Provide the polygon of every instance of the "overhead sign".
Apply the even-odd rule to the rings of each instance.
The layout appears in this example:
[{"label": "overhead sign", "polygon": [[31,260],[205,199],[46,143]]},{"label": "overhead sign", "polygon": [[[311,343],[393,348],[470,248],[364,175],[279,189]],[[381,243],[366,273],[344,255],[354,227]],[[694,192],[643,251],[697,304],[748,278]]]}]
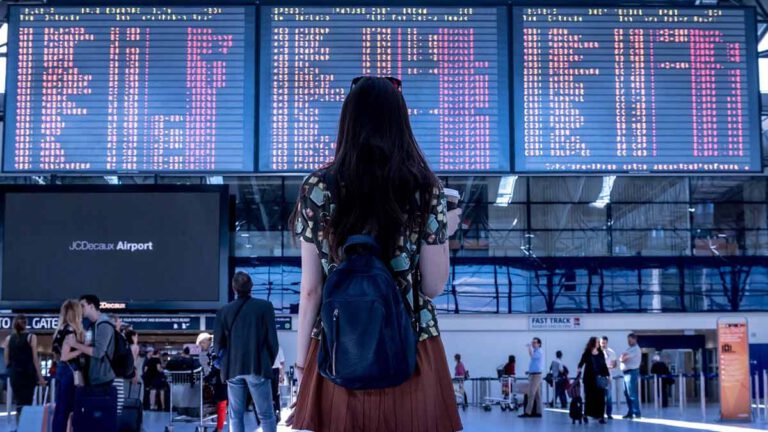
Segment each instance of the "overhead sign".
[{"label": "overhead sign", "polygon": [[275,320],[276,322],[276,326],[277,330],[292,330],[292,317],[290,316],[276,316]]},{"label": "overhead sign", "polygon": [[[25,315],[27,319],[27,325],[30,330],[46,331],[47,330],[54,331],[58,326],[58,322],[59,318],[58,315]],[[8,330],[12,329],[12,325],[15,314],[0,315],[0,330]]]},{"label": "overhead sign", "polygon": [[722,420],[739,421],[751,421],[751,394],[749,358],[748,326],[745,318],[720,318],[717,324],[719,367],[720,403]]},{"label": "overhead sign", "polygon": [[[200,328],[201,318],[198,316],[154,316],[124,315],[119,317],[123,323],[129,325],[135,330],[144,331],[198,331]],[[58,315],[48,314],[42,315],[26,315],[29,330],[36,331],[55,331],[58,326],[59,319]],[[12,329],[12,324],[15,314],[2,314],[0,317],[0,330],[8,330]]]},{"label": "overhead sign", "polygon": [[529,316],[529,330],[578,330],[582,329],[582,319],[580,316],[566,315],[545,315],[540,316]]},{"label": "overhead sign", "polygon": [[[293,330],[292,323],[292,317],[289,315],[285,316],[275,316],[276,329],[279,331],[289,331]],[[215,316],[206,316],[205,325],[206,330],[215,330]]]},{"label": "overhead sign", "polygon": [[165,331],[169,330],[186,331],[200,331],[201,318],[198,316],[133,316],[128,315],[119,317],[124,324],[129,324],[134,330],[155,331]]}]

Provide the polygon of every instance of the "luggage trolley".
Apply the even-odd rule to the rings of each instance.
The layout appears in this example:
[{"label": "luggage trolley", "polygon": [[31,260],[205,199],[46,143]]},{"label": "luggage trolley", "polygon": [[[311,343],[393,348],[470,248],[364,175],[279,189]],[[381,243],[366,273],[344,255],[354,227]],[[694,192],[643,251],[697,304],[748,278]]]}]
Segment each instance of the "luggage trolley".
[{"label": "luggage trolley", "polygon": [[[209,429],[216,430],[216,417],[215,408],[204,403],[203,383],[204,373],[202,367],[193,370],[181,371],[164,371],[170,390],[170,402],[169,423],[165,428],[165,432],[173,432],[173,423],[197,423],[196,432],[205,432]],[[179,415],[174,414],[174,399],[178,405],[185,405],[179,407]],[[180,410],[187,409],[187,415]]]},{"label": "luggage trolley", "polygon": [[457,377],[452,379],[454,393],[457,405],[462,407],[463,410],[466,411],[468,407],[469,403],[466,392],[464,384],[466,383],[464,378]]},{"label": "luggage trolley", "polygon": [[501,393],[499,397],[486,397],[483,402],[483,409],[486,411],[491,411],[493,405],[499,405],[502,411],[517,411],[521,405],[517,397],[517,393],[519,393],[520,389],[516,379],[514,376],[503,375],[499,379],[501,386]]}]

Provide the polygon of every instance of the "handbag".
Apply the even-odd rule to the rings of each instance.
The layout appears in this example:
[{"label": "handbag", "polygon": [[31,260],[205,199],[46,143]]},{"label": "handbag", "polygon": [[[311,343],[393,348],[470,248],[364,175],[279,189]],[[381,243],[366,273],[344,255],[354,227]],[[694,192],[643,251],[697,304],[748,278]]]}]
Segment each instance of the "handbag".
[{"label": "handbag", "polygon": [[597,387],[601,389],[606,390],[610,387],[610,379],[606,376],[598,375],[600,372],[595,362],[593,357],[591,361],[593,369],[596,374],[596,383]]},{"label": "handbag", "polygon": [[597,376],[596,380],[597,384],[598,387],[604,390],[608,389],[610,385],[610,380],[608,377],[602,376]]},{"label": "handbag", "polygon": [[83,373],[81,370],[73,368],[69,363],[70,362],[62,362],[68,366],[69,367],[73,374],[73,381],[75,386],[77,387],[81,387],[85,385],[85,382]]},{"label": "handbag", "polygon": [[553,386],[554,382],[553,375],[550,371],[545,377],[544,380],[549,386]]}]

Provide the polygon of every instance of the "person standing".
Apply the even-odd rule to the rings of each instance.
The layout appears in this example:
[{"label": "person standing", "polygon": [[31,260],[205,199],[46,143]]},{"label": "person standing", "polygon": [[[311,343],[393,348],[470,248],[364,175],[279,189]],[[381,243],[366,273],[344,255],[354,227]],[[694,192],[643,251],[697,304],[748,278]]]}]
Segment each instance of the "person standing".
[{"label": "person standing", "polygon": [[667,408],[669,404],[669,395],[671,387],[675,382],[674,378],[670,377],[671,372],[666,362],[665,363],[657,353],[653,358],[653,361],[650,373],[657,376],[661,387],[662,401],[662,407]]},{"label": "person standing", "polygon": [[504,365],[503,370],[503,375],[508,376],[514,377],[516,372],[515,369],[516,363],[516,359],[514,355],[509,355],[507,363]]},{"label": "person standing", "polygon": [[82,386],[84,364],[81,351],[74,349],[67,339],[69,335],[73,335],[77,341],[83,342],[85,337],[82,325],[82,309],[80,303],[76,300],[66,300],[61,307],[58,327],[53,337],[52,350],[58,358],[56,372],[55,405],[52,428],[52,432],[63,432],[67,431],[70,416],[75,408],[74,404],[76,386]]},{"label": "person standing", "polygon": [[[400,80],[389,77],[359,77],[354,79],[341,111],[335,157],[330,164],[308,176],[303,183],[290,224],[300,239],[302,267],[296,365],[300,386],[296,408],[286,423],[298,430],[345,432],[356,431],[376,432],[425,430],[446,431],[462,430],[444,347],[441,341],[436,309],[431,300],[444,292],[450,269],[449,238],[458,228],[461,208],[449,210],[443,188],[424,157],[413,135]],[[374,390],[357,390],[344,387],[324,377],[317,360],[325,350],[321,348],[322,320],[318,320],[325,281],[342,262],[342,247],[351,237],[363,233],[375,238],[381,261],[391,271],[407,312],[419,322],[415,372],[402,384]]]},{"label": "person standing", "polygon": [[556,358],[551,362],[549,373],[551,374],[555,391],[555,401],[553,401],[552,406],[554,406],[556,401],[559,401],[562,408],[566,409],[568,404],[566,393],[566,388],[568,380],[568,370],[562,362],[563,353],[559,349],[556,353]]},{"label": "person standing", "polygon": [[[527,372],[529,377],[529,387],[527,395],[527,403],[524,414],[519,415],[520,418],[536,417],[541,417],[541,389],[542,375],[544,363],[544,356],[542,350],[542,342],[538,337],[534,337],[531,343],[526,345],[530,356],[530,364]],[[540,411],[535,411],[536,408]]]},{"label": "person standing", "polygon": [[151,347],[147,348],[147,357],[143,364],[142,373],[142,379],[146,387],[149,391],[149,398],[150,410],[158,410],[157,398],[159,392],[160,410],[164,411],[165,401],[165,394],[166,382],[161,359],[158,351]]},{"label": "person standing", "polygon": [[622,379],[623,375],[618,363],[618,357],[614,350],[609,347],[609,340],[607,336],[603,336],[601,339],[601,349],[602,349],[606,359],[606,363],[609,370],[611,379],[610,386],[606,391],[606,411],[607,419],[612,421],[613,401],[613,397],[612,399],[614,384],[617,380]]},{"label": "person standing", "polygon": [[204,380],[213,388],[213,400],[216,405],[217,421],[216,432],[223,432],[227,414],[227,384],[222,380],[219,365],[220,358],[216,354],[213,349],[213,336],[207,332],[203,332],[197,336],[196,344],[201,348],[201,353],[200,362],[204,369],[205,376]]},{"label": "person standing", "polygon": [[27,332],[27,319],[25,315],[19,314],[14,317],[12,324],[13,332],[3,341],[4,358],[10,378],[12,391],[16,404],[16,413],[19,418],[23,406],[31,405],[34,397],[34,390],[36,385],[44,387],[46,382],[41,373],[37,350],[37,336]]},{"label": "person standing", "polygon": [[641,416],[639,400],[639,369],[641,364],[642,354],[641,350],[637,342],[637,337],[634,333],[630,333],[627,338],[628,340],[628,349],[620,356],[621,368],[623,373],[624,383],[624,390],[628,408],[628,412],[624,417],[625,419],[640,418]]},{"label": "person standing", "polygon": [[460,353],[455,353],[454,359],[456,363],[454,373],[454,379],[458,379],[459,390],[462,394],[463,406],[466,408],[468,405],[468,400],[464,381],[469,378],[468,371],[462,361]]},{"label": "person standing", "polygon": [[464,379],[467,378],[468,372],[465,367],[461,359],[461,355],[458,353],[453,357],[456,363],[454,373],[454,378],[460,378]]},{"label": "person standing", "polygon": [[585,399],[585,411],[584,409],[585,420],[589,417],[599,419],[599,423],[604,424],[605,402],[605,387],[600,383],[605,384],[610,382],[610,374],[605,359],[605,355],[600,347],[597,337],[591,337],[586,346],[578,365],[579,373],[582,377],[584,387]]},{"label": "person standing", "polygon": [[136,371],[134,374],[134,383],[138,383],[138,378],[140,374],[137,372],[141,369],[139,368],[140,356],[140,347],[138,343],[138,333],[134,330],[129,328],[125,330],[125,337],[129,345],[134,362],[134,364]]},{"label": "person standing", "polygon": [[276,360],[279,348],[276,329],[274,308],[270,302],[250,297],[253,285],[249,274],[237,271],[232,280],[232,288],[238,299],[221,308],[217,313],[214,341],[217,350],[224,353],[221,360],[221,373],[228,386],[229,411],[230,419],[229,424],[230,432],[243,432],[248,392],[252,398],[263,432],[276,432],[276,423],[271,391],[272,366]]}]

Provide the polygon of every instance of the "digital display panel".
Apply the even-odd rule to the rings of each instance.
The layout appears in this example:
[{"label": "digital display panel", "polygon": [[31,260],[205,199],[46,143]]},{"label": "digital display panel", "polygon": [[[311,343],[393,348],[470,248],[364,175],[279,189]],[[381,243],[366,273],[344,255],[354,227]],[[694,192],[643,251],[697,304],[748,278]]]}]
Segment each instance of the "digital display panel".
[{"label": "digital display panel", "polygon": [[401,79],[414,134],[432,169],[441,172],[506,172],[510,170],[508,43],[507,8],[501,7],[330,7],[265,7],[261,8],[259,170],[266,172],[309,172],[332,160],[341,106],[354,78],[362,75],[393,76]]},{"label": "digital display panel", "polygon": [[739,173],[761,171],[761,146],[756,58],[754,10],[749,8],[585,7],[513,7],[513,47],[515,156],[515,172],[641,172],[658,173],[671,172],[694,173],[725,172]]},{"label": "digital display panel", "polygon": [[126,309],[212,309],[226,302],[229,247],[228,190],[226,186],[164,186],[10,186],[0,189],[0,238],[2,242],[2,277],[0,287],[0,306],[17,308],[57,308],[65,298],[77,298],[86,293],[96,293],[103,301],[126,304]]},{"label": "digital display panel", "polygon": [[255,76],[255,7],[101,7],[97,6],[77,7],[13,6],[10,15],[7,108],[3,160],[4,172],[247,172],[254,170]]}]

